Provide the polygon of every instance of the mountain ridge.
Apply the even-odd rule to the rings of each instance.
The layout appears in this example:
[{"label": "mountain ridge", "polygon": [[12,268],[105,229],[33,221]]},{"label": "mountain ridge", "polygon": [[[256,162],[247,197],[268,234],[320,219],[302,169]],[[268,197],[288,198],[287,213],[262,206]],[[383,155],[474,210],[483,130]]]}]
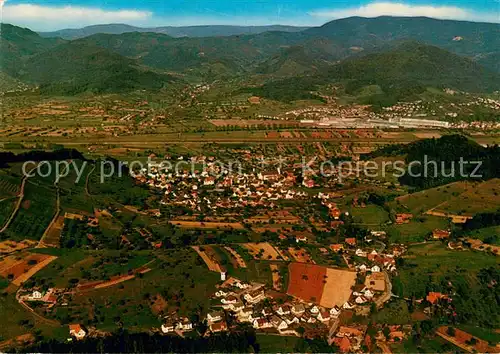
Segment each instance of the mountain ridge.
[{"label": "mountain ridge", "polygon": [[190,37],[194,38],[203,37],[216,37],[251,34],[257,34],[271,31],[294,32],[302,31],[310,27],[279,25],[253,26],[221,25],[203,25],[181,26],[141,27],[118,23],[116,24],[105,24],[88,26],[81,28],[71,28],[48,32],[38,32],[42,37],[46,38],[59,37],[67,40],[71,40],[83,38],[96,34],[120,34],[134,32],[148,32],[165,34],[176,38],[185,37]]}]

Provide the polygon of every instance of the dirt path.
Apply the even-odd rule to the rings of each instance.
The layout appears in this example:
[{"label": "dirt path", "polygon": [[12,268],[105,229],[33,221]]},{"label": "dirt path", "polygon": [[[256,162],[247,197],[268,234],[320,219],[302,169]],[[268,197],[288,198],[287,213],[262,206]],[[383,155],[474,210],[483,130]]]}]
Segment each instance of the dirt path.
[{"label": "dirt path", "polygon": [[91,171],[87,174],[86,179],[85,188],[85,192],[88,197],[92,196],[91,195],[89,191],[89,182],[91,174],[93,173],[96,168],[96,167],[95,163]]},{"label": "dirt path", "polygon": [[36,312],[23,301],[21,300],[19,300],[19,304],[20,304],[27,310],[35,317],[39,320],[49,325],[54,326],[61,326],[61,325],[58,321],[49,319],[42,316]]},{"label": "dirt path", "polygon": [[34,167],[23,177],[18,200],[14,209],[11,214],[9,218],[0,231],[0,233],[3,233],[9,226],[13,220],[19,209],[21,205],[24,198],[24,194],[25,186],[28,176],[30,175],[32,171],[36,169],[36,167]]},{"label": "dirt path", "polygon": [[457,341],[452,337],[444,334],[438,331],[435,332],[435,333],[442,338],[467,352],[471,353],[473,352],[470,347],[461,343]]}]

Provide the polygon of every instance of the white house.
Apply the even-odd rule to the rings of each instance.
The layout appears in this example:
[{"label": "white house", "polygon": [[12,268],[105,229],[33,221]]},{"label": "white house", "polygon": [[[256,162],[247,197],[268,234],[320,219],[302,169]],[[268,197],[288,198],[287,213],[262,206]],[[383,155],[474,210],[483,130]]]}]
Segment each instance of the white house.
[{"label": "white house", "polygon": [[362,257],[367,257],[367,252],[366,252],[361,249],[357,249],[355,253],[357,255],[355,256]]},{"label": "white house", "polygon": [[369,289],[366,289],[364,292],[364,297],[368,299],[369,299],[373,298],[375,294]]},{"label": "white house", "polygon": [[352,309],[356,306],[352,304],[348,301],[345,304],[344,302],[343,309]]},{"label": "white house", "polygon": [[233,295],[230,295],[225,298],[223,298],[221,299],[221,303],[225,305],[234,304],[238,302],[238,298],[237,297]]},{"label": "white house", "polygon": [[315,315],[319,314],[320,311],[319,306],[318,308],[315,304],[310,310],[311,313]]},{"label": "white house", "polygon": [[284,320],[277,316],[273,316],[271,320],[272,326],[279,330],[284,330],[288,328],[288,325],[285,320]]},{"label": "white house", "polygon": [[35,300],[41,300],[43,296],[44,295],[40,292],[36,290],[34,291],[33,292],[30,298],[30,299]]},{"label": "white house", "polygon": [[257,303],[265,298],[265,295],[264,290],[260,289],[261,290],[255,290],[248,293],[244,295],[244,299],[248,302],[252,304],[253,304]]},{"label": "white house", "polygon": [[249,320],[253,312],[253,309],[250,307],[245,307],[239,311],[238,315],[237,315],[240,320],[240,321]]},{"label": "white house", "polygon": [[237,282],[236,284],[235,282],[235,286],[239,288],[240,289],[245,289],[249,287],[249,284],[241,282]]},{"label": "white house", "polygon": [[286,315],[282,317],[286,322],[289,325],[291,325],[295,323],[299,323],[301,321],[296,316],[290,315]]},{"label": "white house", "polygon": [[367,300],[368,299],[364,298],[364,296],[358,296],[357,298],[356,296],[355,302],[358,304],[363,304],[367,302]]},{"label": "white house", "polygon": [[268,308],[264,308],[261,312],[264,317],[271,316],[273,314],[272,310]]},{"label": "white house", "polygon": [[215,296],[217,297],[221,297],[226,296],[229,294],[223,290],[217,290],[219,291],[215,292]]},{"label": "white house", "polygon": [[183,319],[177,323],[177,329],[184,331],[189,331],[193,329],[193,323],[186,318]]},{"label": "white house", "polygon": [[223,312],[219,311],[214,311],[216,312],[208,313],[207,316],[207,321],[210,323],[218,322],[218,321],[222,320],[223,316]]},{"label": "white house", "polygon": [[330,310],[330,315],[334,317],[338,317],[340,315],[341,311],[341,309],[337,306],[336,306],[331,309]]},{"label": "white house", "polygon": [[372,272],[376,273],[381,271],[380,267],[377,265],[373,265],[375,266],[371,267],[370,271],[371,269],[371,273]]},{"label": "white house", "polygon": [[280,315],[286,315],[290,314],[291,310],[290,306],[286,305],[283,305],[278,308],[277,313]]},{"label": "white house", "polygon": [[70,324],[69,327],[69,331],[70,335],[74,337],[79,340],[84,338],[86,336],[86,332],[85,331],[80,324]]},{"label": "white house", "polygon": [[363,264],[359,266],[358,269],[360,272],[366,272],[368,268],[367,267],[365,264]]},{"label": "white house", "polygon": [[291,311],[294,315],[300,315],[304,313],[305,312],[305,308],[304,305],[300,304],[295,304],[297,305],[292,306]]}]

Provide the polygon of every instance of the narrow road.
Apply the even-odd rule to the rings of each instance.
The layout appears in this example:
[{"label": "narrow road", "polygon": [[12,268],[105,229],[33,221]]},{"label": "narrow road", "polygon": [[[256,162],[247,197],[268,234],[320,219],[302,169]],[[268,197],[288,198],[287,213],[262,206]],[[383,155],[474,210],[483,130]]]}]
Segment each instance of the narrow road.
[{"label": "narrow road", "polygon": [[34,167],[23,177],[19,194],[19,197],[15,207],[10,216],[0,231],[0,233],[3,233],[9,226],[13,220],[19,209],[21,205],[24,198],[24,194],[25,186],[27,180],[32,171],[36,169],[36,167]]}]

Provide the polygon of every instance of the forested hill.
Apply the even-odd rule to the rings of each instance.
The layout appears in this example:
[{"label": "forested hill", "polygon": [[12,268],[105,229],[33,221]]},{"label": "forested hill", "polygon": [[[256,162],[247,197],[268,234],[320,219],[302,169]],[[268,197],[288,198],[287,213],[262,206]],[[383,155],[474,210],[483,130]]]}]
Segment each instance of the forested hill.
[{"label": "forested hill", "polygon": [[332,79],[354,80],[353,89],[366,85],[375,84],[388,88],[401,86],[402,83],[443,88],[450,87],[464,91],[479,92],[493,91],[500,89],[500,74],[486,69],[470,59],[462,57],[437,47],[411,41],[402,44],[386,52],[371,54],[361,57],[346,60],[330,69],[327,76]]},{"label": "forested hill", "polygon": [[[363,156],[364,160],[384,156],[399,156],[406,161],[407,167],[405,174],[399,178],[401,183],[419,189],[426,189],[460,180],[474,180],[478,181],[496,178],[500,178],[500,146],[484,147],[461,135],[446,135],[438,139],[423,139],[407,145],[392,145]],[[461,167],[460,161],[469,162]],[[409,164],[413,164],[409,173]]]}]

